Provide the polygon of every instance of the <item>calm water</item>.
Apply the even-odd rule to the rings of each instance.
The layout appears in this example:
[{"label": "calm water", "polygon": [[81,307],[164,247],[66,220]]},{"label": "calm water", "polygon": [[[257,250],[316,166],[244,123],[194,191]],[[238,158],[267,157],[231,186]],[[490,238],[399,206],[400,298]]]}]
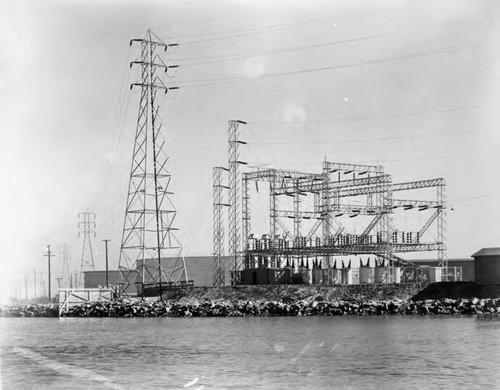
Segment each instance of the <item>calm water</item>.
[{"label": "calm water", "polygon": [[150,389],[319,389],[343,388],[350,389],[422,389],[426,388],[483,389],[500,389],[500,317],[401,317],[384,317],[234,318],[88,319],[28,319],[0,318],[1,356],[1,389]]}]

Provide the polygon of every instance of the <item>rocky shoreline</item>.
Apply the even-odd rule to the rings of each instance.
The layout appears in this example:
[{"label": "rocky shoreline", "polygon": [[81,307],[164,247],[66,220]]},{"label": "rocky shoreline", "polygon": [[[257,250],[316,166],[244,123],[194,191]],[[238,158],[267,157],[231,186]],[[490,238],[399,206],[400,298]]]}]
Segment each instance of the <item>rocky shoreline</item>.
[{"label": "rocky shoreline", "polygon": [[56,304],[33,304],[22,304],[10,306],[2,307],[0,309],[0,317],[59,317],[59,306]]},{"label": "rocky shoreline", "polygon": [[[313,299],[299,300],[284,299],[279,301],[256,300],[252,301],[215,301],[191,302],[129,299],[113,302],[95,302],[73,307],[60,315],[64,317],[240,317],[299,316],[341,316],[345,315],[358,316],[381,315],[496,315],[500,313],[500,299],[444,299],[419,301],[405,300],[365,301],[347,300],[327,301],[319,296]],[[0,309],[0,317],[59,317],[58,305],[20,305]]]}]

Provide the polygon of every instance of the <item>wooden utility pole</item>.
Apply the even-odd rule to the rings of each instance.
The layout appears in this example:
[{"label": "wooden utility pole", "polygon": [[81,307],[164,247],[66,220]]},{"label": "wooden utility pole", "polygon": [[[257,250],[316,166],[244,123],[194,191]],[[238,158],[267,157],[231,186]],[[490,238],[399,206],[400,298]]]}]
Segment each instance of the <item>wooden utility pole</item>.
[{"label": "wooden utility pole", "polygon": [[28,289],[27,278],[26,274],[24,274],[24,278],[25,290],[25,299],[27,302],[28,298]]},{"label": "wooden utility pole", "polygon": [[105,252],[106,274],[106,288],[109,288],[108,268],[108,241],[109,243],[110,239],[105,239],[101,241],[104,241],[105,243]]},{"label": "wooden utility pole", "polygon": [[51,244],[47,245],[47,254],[43,255],[46,256],[48,259],[48,294],[49,302],[51,299],[51,265],[50,260],[52,255],[53,257],[53,251],[52,253],[50,249],[50,245]]}]

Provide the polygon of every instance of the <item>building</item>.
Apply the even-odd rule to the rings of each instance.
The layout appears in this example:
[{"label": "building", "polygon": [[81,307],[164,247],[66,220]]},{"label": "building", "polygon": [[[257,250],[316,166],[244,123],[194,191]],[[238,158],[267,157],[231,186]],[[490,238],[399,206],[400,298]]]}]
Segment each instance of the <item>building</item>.
[{"label": "building", "polygon": [[[461,267],[461,281],[475,281],[475,267],[473,258],[469,257],[470,258],[454,258],[448,259],[448,267],[449,271],[454,267]],[[440,262],[436,259],[432,260],[426,259],[417,259],[415,260],[409,260],[413,263],[419,265],[433,267],[438,267]]]},{"label": "building", "polygon": [[[207,287],[208,286],[213,286],[214,274],[213,256],[190,256],[185,258],[188,280],[193,280],[195,286]],[[106,285],[106,271],[89,271],[84,273],[84,284],[85,288],[95,288]],[[111,285],[116,285],[118,278],[118,270],[110,270],[108,273],[108,280]],[[225,276],[226,284],[230,284],[230,279],[229,270],[227,270]],[[130,286],[128,292],[135,291],[135,286]]]},{"label": "building", "polygon": [[473,254],[475,266],[475,280],[477,284],[486,285],[500,284],[500,247],[495,247],[493,248],[484,248]]}]

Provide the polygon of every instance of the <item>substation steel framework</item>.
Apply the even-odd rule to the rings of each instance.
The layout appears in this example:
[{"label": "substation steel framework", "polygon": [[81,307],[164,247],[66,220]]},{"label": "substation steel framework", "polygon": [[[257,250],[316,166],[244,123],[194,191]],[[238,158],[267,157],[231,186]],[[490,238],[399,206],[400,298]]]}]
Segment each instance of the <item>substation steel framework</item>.
[{"label": "substation steel framework", "polygon": [[[255,268],[257,258],[267,258],[271,267],[280,267],[283,259],[321,258],[323,268],[331,267],[331,256],[372,254],[384,260],[387,268],[385,279],[388,283],[394,281],[394,266],[404,266],[409,269],[418,267],[414,264],[399,257],[394,254],[425,251],[437,251],[439,264],[443,269],[443,281],[447,278],[446,240],[446,219],[445,182],[442,178],[393,184],[391,175],[385,174],[383,166],[336,163],[324,161],[322,173],[307,173],[295,171],[272,169],[260,170],[242,173],[243,191],[243,255],[246,259],[244,268]],[[269,244],[258,247],[249,245],[251,226],[249,182],[269,182],[269,215],[270,221]],[[398,210],[412,210],[435,210],[417,232],[402,232],[395,229],[394,216]],[[349,234],[339,217],[346,216],[352,218],[360,215],[368,216],[372,218],[361,234]],[[411,200],[394,198],[395,193],[412,191],[422,188],[435,188],[437,193],[435,200]],[[279,208],[281,197],[293,197],[293,210],[284,210]],[[423,243],[424,236],[432,225],[438,225],[435,239]],[[309,195],[314,197],[312,210],[305,210],[301,207],[302,199]],[[316,220],[308,232],[303,231],[302,221],[310,219]],[[293,219],[293,229],[289,229],[284,222],[284,218]],[[348,202],[354,198],[358,199],[357,203]],[[353,178],[345,179],[351,173]],[[359,201],[364,196],[364,201]]]},{"label": "substation steel framework", "polygon": [[181,245],[175,234],[176,229],[175,224],[176,210],[172,201],[173,193],[170,188],[171,175],[167,168],[169,158],[166,152],[166,140],[163,132],[160,114],[160,95],[179,88],[166,85],[163,79],[169,69],[178,67],[166,64],[161,55],[167,53],[169,48],[177,44],[166,44],[149,29],[143,38],[130,40],[130,45],[139,45],[141,55],[139,60],[131,62],[130,67],[136,66],[140,68],[141,81],[131,84],[130,88],[137,87],[140,91],[139,107],[124,222],[119,262],[118,284],[121,294],[125,293],[131,284],[139,284],[141,288],[152,287],[161,295],[162,289],[173,287],[188,281],[187,273]]},{"label": "substation steel framework", "polygon": [[[230,270],[231,285],[239,284],[240,280],[240,272],[243,266],[242,238],[247,232],[241,230],[242,222],[240,222],[248,217],[242,213],[242,203],[246,202],[246,195],[247,190],[245,186],[241,187],[241,177],[239,166],[247,164],[239,159],[239,145],[247,143],[239,139],[239,126],[247,123],[240,120],[230,120],[228,123],[228,168],[222,167],[213,167],[213,248],[214,270],[214,286],[221,286],[225,284],[225,271]],[[224,256],[224,245],[225,237],[224,233],[223,212],[224,207],[228,207],[228,256]],[[223,203],[223,194],[225,188],[228,193],[228,203]],[[223,184],[225,175],[227,175],[228,186]],[[243,191],[241,195],[239,191]]]},{"label": "substation steel framework", "polygon": [[232,286],[240,283],[240,271],[243,265],[242,243],[241,220],[242,216],[241,211],[241,204],[242,196],[240,195],[241,187],[241,178],[239,166],[247,164],[239,159],[239,145],[247,143],[239,139],[239,125],[247,123],[239,120],[230,120],[228,123],[228,160],[229,194],[228,201],[229,199],[228,224],[229,222],[228,236],[231,282]]},{"label": "substation steel framework", "polygon": [[223,177],[229,170],[223,167],[214,167],[213,170],[213,245],[214,267],[214,286],[223,286],[225,283],[226,258],[224,255],[224,247],[225,237],[224,230],[224,207],[229,207],[229,203],[223,203],[223,189],[229,190],[228,186],[223,184]]}]

